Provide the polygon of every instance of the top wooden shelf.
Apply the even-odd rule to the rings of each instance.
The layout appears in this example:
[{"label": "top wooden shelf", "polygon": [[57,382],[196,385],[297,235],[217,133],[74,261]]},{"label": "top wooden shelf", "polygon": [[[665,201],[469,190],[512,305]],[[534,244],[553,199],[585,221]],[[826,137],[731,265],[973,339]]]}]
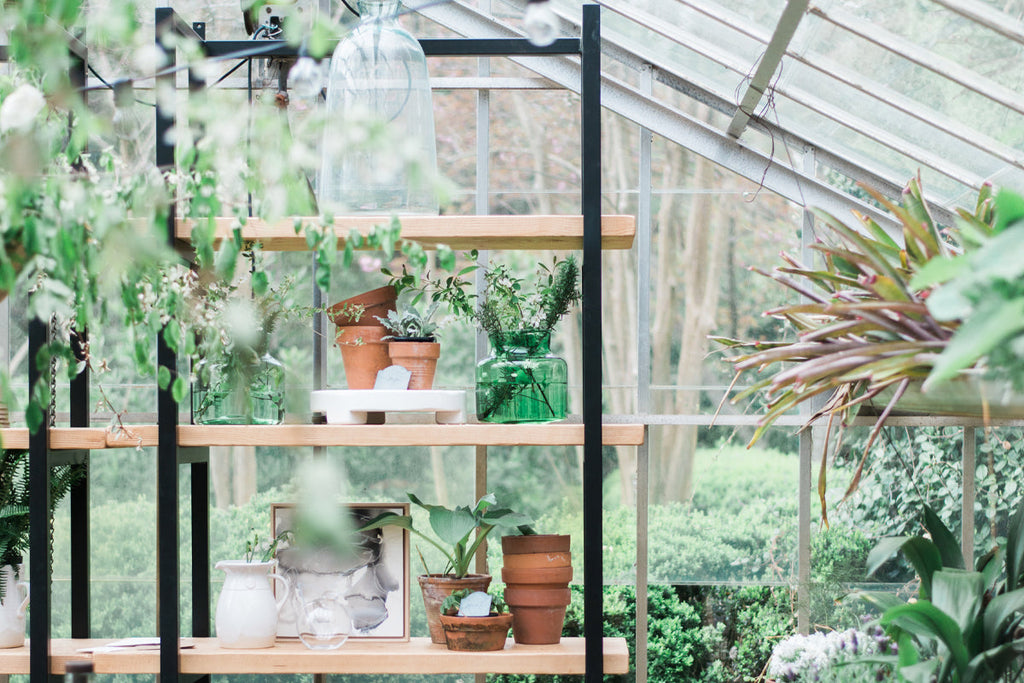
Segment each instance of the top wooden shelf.
[{"label": "top wooden shelf", "polygon": [[[400,216],[402,238],[417,241],[429,249],[443,243],[455,250],[478,249],[577,250],[582,248],[583,216],[542,215],[459,216]],[[250,217],[242,228],[243,240],[260,241],[266,251],[304,251],[308,249],[303,232],[295,233],[295,222],[312,223],[314,218],[286,219],[271,223]],[[632,246],[636,230],[636,217],[628,215],[604,215],[602,219],[602,249],[628,249]],[[354,227],[365,235],[375,225],[390,225],[390,216],[340,216],[335,218],[334,226],[340,245]],[[215,235],[218,242],[228,236],[237,224],[233,217],[217,218]],[[191,235],[192,221],[180,218],[176,225],[176,238],[187,242]]]}]

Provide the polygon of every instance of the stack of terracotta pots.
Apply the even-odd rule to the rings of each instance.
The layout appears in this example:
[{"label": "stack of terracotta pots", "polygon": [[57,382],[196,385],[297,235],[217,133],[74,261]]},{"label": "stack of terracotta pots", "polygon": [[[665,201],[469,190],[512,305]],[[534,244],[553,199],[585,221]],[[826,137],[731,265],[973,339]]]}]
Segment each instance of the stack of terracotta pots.
[{"label": "stack of terracotta pots", "polygon": [[573,575],[570,549],[570,537],[566,535],[521,535],[502,537],[503,560],[502,579],[506,585],[504,597],[512,614],[512,625],[514,641],[521,644],[554,644],[560,641],[567,605],[571,602],[569,584]]},{"label": "stack of terracotta pots", "polygon": [[[382,339],[388,334],[376,317],[387,317],[389,311],[395,310],[397,296],[393,286],[385,286],[347,299],[332,306],[327,313],[337,328],[336,342],[342,353],[348,389],[374,389],[378,372],[391,365],[388,350],[388,342]],[[362,314],[356,318],[350,315],[352,307],[362,306]]]}]

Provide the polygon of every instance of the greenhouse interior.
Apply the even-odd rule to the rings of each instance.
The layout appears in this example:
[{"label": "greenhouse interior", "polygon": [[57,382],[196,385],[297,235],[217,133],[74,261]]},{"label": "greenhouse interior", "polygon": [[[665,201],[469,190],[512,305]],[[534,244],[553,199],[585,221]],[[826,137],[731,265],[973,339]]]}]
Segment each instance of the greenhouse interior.
[{"label": "greenhouse interior", "polygon": [[0,676],[7,680],[448,682],[1024,682],[1024,194],[1024,3],[1019,0],[279,0],[21,0],[0,7],[0,348],[7,365],[0,375]]}]

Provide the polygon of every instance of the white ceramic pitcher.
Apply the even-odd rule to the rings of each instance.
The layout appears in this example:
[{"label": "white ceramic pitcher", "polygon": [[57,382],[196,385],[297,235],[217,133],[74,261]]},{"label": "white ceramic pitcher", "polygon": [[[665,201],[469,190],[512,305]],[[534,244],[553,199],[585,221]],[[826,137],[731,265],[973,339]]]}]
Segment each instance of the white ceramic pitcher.
[{"label": "white ceramic pitcher", "polygon": [[[290,588],[288,581],[276,571],[278,561],[260,562],[237,561],[219,561],[215,567],[226,572],[226,578],[217,605],[215,621],[217,636],[221,647],[243,649],[273,647],[277,629],[278,610],[288,597]],[[281,582],[282,587],[276,600],[271,588],[270,579],[275,579]]]},{"label": "white ceramic pitcher", "polygon": [[29,603],[29,583],[22,581],[17,581],[13,567],[9,565],[0,567],[4,580],[4,598],[0,603],[0,648],[13,648],[23,646],[25,641],[26,623],[26,610]]}]

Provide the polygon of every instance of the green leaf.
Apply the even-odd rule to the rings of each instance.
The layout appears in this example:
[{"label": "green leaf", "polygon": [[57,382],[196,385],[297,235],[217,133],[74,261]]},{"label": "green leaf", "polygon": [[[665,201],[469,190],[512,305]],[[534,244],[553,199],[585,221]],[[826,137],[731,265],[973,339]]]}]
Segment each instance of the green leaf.
[{"label": "green leaf", "polygon": [[266,272],[261,270],[257,270],[251,274],[252,287],[254,295],[258,297],[264,296],[267,292],[269,288],[269,279]]},{"label": "green leaf", "polygon": [[951,379],[961,370],[971,366],[990,351],[1024,329],[1024,297],[1010,300],[991,299],[981,302],[973,314],[965,320],[939,356],[923,387],[926,392],[930,387],[941,381]]},{"label": "green leaf", "polygon": [[175,378],[171,388],[171,393],[173,400],[177,403],[181,403],[186,397],[188,390],[188,384],[186,380],[183,376],[180,375]]},{"label": "green leaf", "polygon": [[1024,197],[1008,189],[1001,189],[997,194],[994,201],[996,220],[994,226],[995,232],[1001,232],[1010,225],[1024,218]]},{"label": "green leaf", "polygon": [[930,506],[924,505],[924,524],[941,555],[943,567],[964,569],[964,561],[959,542],[941,520]]},{"label": "green leaf", "polygon": [[31,433],[37,433],[39,429],[43,424],[44,420],[44,412],[36,400],[31,400],[26,408],[25,414],[27,425]]},{"label": "green leaf", "polygon": [[1024,649],[1024,640],[1017,640],[982,652],[971,659],[965,675],[961,678],[962,683],[987,683],[1004,680],[1005,675],[1016,671],[1020,665],[1020,657]]},{"label": "green leaf", "polygon": [[437,246],[437,260],[440,268],[446,271],[453,271],[456,265],[456,254],[451,248],[442,244]]},{"label": "green leaf", "polygon": [[914,537],[904,536],[897,537],[886,537],[881,539],[872,549],[869,553],[866,562],[868,576],[873,575],[879,568],[902,548],[904,544]]},{"label": "green leaf", "polygon": [[1020,589],[999,595],[993,598],[986,607],[983,619],[983,642],[986,649],[992,648],[1012,637],[1011,628],[1021,620],[1024,609],[1024,589]]},{"label": "green leaf", "polygon": [[911,277],[910,286],[916,290],[922,290],[951,280],[970,270],[971,260],[965,255],[956,255],[949,257],[940,257],[934,258],[927,262]]},{"label": "green leaf", "polygon": [[160,366],[158,370],[157,379],[159,388],[162,390],[166,390],[169,386],[171,381],[171,373],[169,368],[165,366]]},{"label": "green leaf", "polygon": [[983,576],[978,572],[948,569],[933,573],[931,599],[932,604],[952,618],[962,633],[966,635],[972,630],[981,608],[981,604],[985,589]]},{"label": "green leaf", "polygon": [[964,642],[962,632],[952,618],[934,605],[924,600],[889,609],[881,618],[883,626],[894,625],[910,633],[939,642],[947,648],[958,672],[965,671],[969,662],[968,655]]},{"label": "green leaf", "polygon": [[1024,578],[1024,498],[1008,524],[1005,563],[1007,574],[1007,590],[1014,590],[1021,586],[1021,582]]},{"label": "green leaf", "polygon": [[439,539],[446,544],[453,545],[464,541],[477,526],[477,521],[468,508],[461,506],[451,511],[441,506],[430,506],[429,516],[431,527]]}]

